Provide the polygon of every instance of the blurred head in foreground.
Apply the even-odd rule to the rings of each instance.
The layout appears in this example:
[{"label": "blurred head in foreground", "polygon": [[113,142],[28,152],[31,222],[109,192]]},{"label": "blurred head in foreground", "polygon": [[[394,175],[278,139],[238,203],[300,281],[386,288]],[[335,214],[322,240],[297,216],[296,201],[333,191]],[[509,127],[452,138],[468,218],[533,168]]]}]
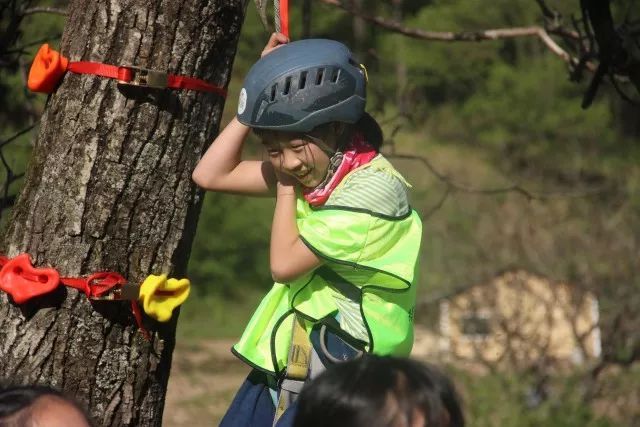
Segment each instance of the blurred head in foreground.
[{"label": "blurred head in foreground", "polygon": [[451,381],[435,367],[407,359],[367,355],[360,359],[333,366],[304,388],[299,398],[298,409],[294,424],[295,427],[333,426],[358,427],[464,427],[464,420],[458,395]]},{"label": "blurred head in foreground", "polygon": [[59,392],[49,387],[43,386],[12,386],[7,388],[0,387],[0,427],[90,427],[90,422],[82,409],[73,401],[65,397]]}]

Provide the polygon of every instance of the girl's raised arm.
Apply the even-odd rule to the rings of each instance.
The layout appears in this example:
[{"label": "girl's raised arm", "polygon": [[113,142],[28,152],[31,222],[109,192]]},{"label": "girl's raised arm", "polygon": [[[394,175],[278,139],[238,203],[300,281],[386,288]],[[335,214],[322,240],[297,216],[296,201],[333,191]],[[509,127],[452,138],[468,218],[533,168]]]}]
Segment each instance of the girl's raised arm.
[{"label": "girl's raised arm", "polygon": [[242,149],[250,128],[242,124],[235,117],[218,136],[207,150],[193,172],[192,178],[197,185],[206,190],[240,194],[263,195],[271,195],[275,194],[276,177],[270,162],[241,160]]},{"label": "girl's raised arm", "polygon": [[[239,194],[262,195],[274,195],[277,181],[271,162],[259,161],[241,161],[241,155],[244,142],[251,128],[242,124],[235,118],[231,121],[213,142],[197,165],[192,174],[193,181],[202,188],[207,190]],[[289,41],[287,37],[280,33],[273,33],[262,52],[260,56],[264,56]]]}]

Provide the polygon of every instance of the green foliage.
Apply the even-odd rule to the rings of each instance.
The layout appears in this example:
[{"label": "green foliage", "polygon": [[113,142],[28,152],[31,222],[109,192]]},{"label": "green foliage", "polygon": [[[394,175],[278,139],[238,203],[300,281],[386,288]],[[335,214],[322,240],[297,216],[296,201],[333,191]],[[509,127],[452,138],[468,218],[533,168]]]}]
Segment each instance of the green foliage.
[{"label": "green foliage", "polygon": [[[0,64],[0,114],[0,122],[6,130],[17,130],[25,127],[40,116],[46,97],[42,95],[36,95],[28,91],[26,87],[26,76],[30,62],[42,43],[46,42],[57,49],[65,19],[60,15],[44,14],[33,14],[25,17],[20,24],[20,29],[17,33],[15,46],[9,46],[8,52],[3,52]],[[7,4],[7,9],[0,16],[0,30],[8,27],[12,17]],[[58,2],[52,1],[43,1],[42,6],[54,6]]]},{"label": "green foliage", "polygon": [[579,392],[581,385],[577,378],[565,375],[558,375],[548,387],[550,395],[546,399],[538,403],[532,395],[534,388],[532,379],[516,374],[496,374],[480,376],[457,372],[454,376],[463,392],[467,419],[469,427],[534,427],[543,426],[566,427],[612,427],[619,424],[598,415],[583,401]]},{"label": "green foliage", "polygon": [[189,264],[189,275],[195,284],[195,292],[200,295],[214,294],[226,297],[241,298],[246,288],[266,289],[271,285],[267,249],[269,245],[269,233],[273,204],[273,200],[266,198],[251,198],[211,193],[206,195],[198,224],[198,228]]},{"label": "green foliage", "polygon": [[[38,122],[46,101],[46,96],[30,93],[26,87],[26,79],[29,63],[42,43],[47,42],[55,46],[59,40],[64,22],[63,17],[56,15],[34,14],[25,17],[20,24],[20,29],[10,35],[15,38],[15,45],[9,45],[6,52],[0,52],[0,116],[0,142],[8,141],[21,131]],[[8,165],[16,175],[22,174],[26,169],[31,150],[31,143],[34,137],[34,131],[23,134],[14,140],[2,152]],[[10,22],[12,17],[11,9],[7,3],[0,14],[0,34],[11,26]],[[8,195],[17,195],[23,180],[19,179],[11,184],[8,189]],[[0,213],[0,228],[4,229],[8,219],[10,212],[6,210]],[[4,189],[7,181],[6,171],[3,167],[0,171],[0,188]],[[44,1],[42,6],[57,6],[57,1]]]},{"label": "green foliage", "polygon": [[217,338],[238,338],[249,320],[254,309],[258,304],[265,292],[246,286],[241,282],[236,282],[237,288],[229,293],[227,288],[220,290],[216,289],[203,294],[200,289],[204,284],[213,287],[220,283],[215,275],[212,282],[194,281],[193,295],[181,306],[177,332],[178,338],[190,341]]}]

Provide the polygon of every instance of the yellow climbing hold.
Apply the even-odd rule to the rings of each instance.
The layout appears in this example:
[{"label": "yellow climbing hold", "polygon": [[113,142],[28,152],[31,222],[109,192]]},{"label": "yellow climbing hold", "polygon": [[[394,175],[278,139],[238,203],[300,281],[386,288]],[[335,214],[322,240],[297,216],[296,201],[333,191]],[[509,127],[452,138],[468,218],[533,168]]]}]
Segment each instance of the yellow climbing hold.
[{"label": "yellow climbing hold", "polygon": [[190,291],[190,281],[187,279],[167,279],[167,275],[150,275],[145,279],[140,288],[140,299],[142,302],[145,313],[150,316],[161,322],[166,322],[171,318],[173,310],[187,299]]}]

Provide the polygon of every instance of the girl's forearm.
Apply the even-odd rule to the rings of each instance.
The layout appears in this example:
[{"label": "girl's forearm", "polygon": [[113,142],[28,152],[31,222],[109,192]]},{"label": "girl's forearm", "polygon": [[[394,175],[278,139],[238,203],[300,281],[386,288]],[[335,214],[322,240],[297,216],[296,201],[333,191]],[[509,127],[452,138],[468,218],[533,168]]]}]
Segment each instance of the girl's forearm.
[{"label": "girl's forearm", "polygon": [[192,173],[192,178],[194,182],[204,189],[218,191],[245,194],[262,194],[269,193],[275,184],[275,178],[271,165],[267,162],[242,160],[242,153],[244,142],[251,129],[234,118],[218,136],[207,150]]},{"label": "girl's forearm", "polygon": [[284,186],[278,183],[276,204],[272,226],[270,249],[270,265],[273,279],[278,282],[286,283],[318,267],[321,263],[320,259],[308,248],[300,238],[299,232],[296,221],[296,196],[293,186]]},{"label": "girl's forearm", "polygon": [[200,185],[205,184],[213,179],[218,175],[222,175],[230,172],[240,163],[243,144],[250,130],[250,128],[242,124],[234,117],[232,120],[218,136],[207,150],[197,165],[193,173],[193,180]]}]

